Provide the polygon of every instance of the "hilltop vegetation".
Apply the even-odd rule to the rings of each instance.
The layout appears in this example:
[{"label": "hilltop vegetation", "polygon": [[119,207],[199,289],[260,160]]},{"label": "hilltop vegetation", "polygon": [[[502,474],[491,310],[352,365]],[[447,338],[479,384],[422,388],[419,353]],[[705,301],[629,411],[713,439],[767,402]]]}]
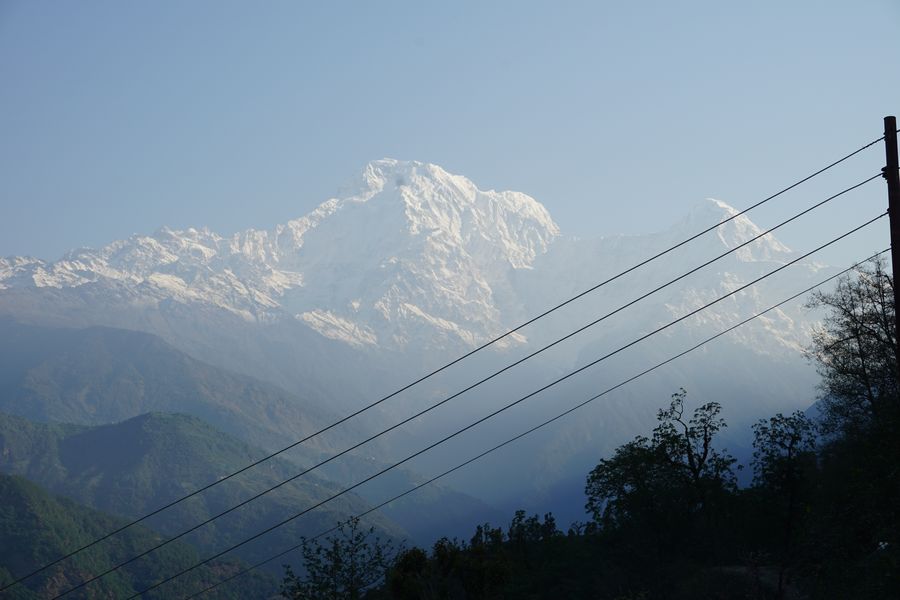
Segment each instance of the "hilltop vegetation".
[{"label": "hilltop vegetation", "polygon": [[[682,416],[683,396],[678,393],[650,437],[639,437],[619,449],[589,474],[585,489],[590,520],[561,531],[550,513],[541,518],[518,511],[507,528],[479,525],[469,540],[441,539],[428,551],[412,547],[383,571],[384,583],[364,595],[370,600],[391,599],[590,598],[620,600],[874,599],[894,597],[900,586],[900,550],[897,543],[898,478],[896,445],[897,422],[866,427],[866,436],[841,435],[816,445],[812,422],[800,412],[760,421],[755,428],[754,481],[748,489],[737,489],[731,457],[711,450],[716,430],[724,426],[715,403],[698,408],[691,419]],[[293,587],[282,587],[287,598],[323,598],[327,595],[295,596]],[[337,597],[352,598],[346,587]]]}]

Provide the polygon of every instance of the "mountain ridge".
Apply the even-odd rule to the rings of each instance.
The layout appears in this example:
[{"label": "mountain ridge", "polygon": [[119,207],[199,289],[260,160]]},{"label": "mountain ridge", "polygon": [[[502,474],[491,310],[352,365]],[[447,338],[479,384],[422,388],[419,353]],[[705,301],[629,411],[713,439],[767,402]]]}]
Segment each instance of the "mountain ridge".
[{"label": "mountain ridge", "polygon": [[[703,200],[680,221],[657,233],[587,239],[566,237],[534,198],[514,192],[483,191],[465,178],[424,163],[385,160],[371,162],[347,191],[304,216],[267,230],[250,230],[225,238],[207,230],[165,231],[112,244],[99,251],[78,251],[60,264],[6,258],[0,265],[0,314],[31,323],[105,325],[152,332],[187,354],[211,364],[268,381],[295,393],[314,383],[323,394],[305,395],[348,415],[554,306],[614,276],[616,280],[491,346],[475,360],[461,363],[367,413],[370,422],[395,422],[591,322],[603,321],[542,353],[541,358],[485,385],[403,428],[404,439],[383,439],[397,457],[520,396],[799,257],[770,233],[729,254],[764,230],[722,200]],[[762,416],[807,407],[814,399],[815,372],[801,354],[818,319],[796,299],[717,342],[716,352],[700,352],[643,380],[571,425],[558,425],[554,435],[522,443],[524,451],[511,459],[528,474],[526,456],[537,453],[548,466],[524,485],[553,484],[545,479],[587,472],[590,459],[622,442],[654,413],[652,407],[680,386],[698,388],[697,401],[728,399],[729,417],[739,426]],[[549,416],[557,402],[593,395],[600,388],[684,349],[836,272],[807,258],[785,272],[745,290],[554,389],[551,399],[535,399],[472,433],[477,441],[489,441]],[[621,272],[707,229],[709,233],[627,274]],[[720,259],[669,286],[666,282],[720,254]],[[413,469],[424,474],[442,465],[426,456]],[[471,441],[445,447],[446,454],[468,451]],[[483,491],[490,476],[458,489]],[[508,497],[522,498],[522,488],[508,481]],[[56,269],[59,287],[41,287]],[[564,453],[586,463],[566,466]],[[774,374],[755,382],[761,372]]]},{"label": "mountain ridge", "polygon": [[[136,235],[95,250],[78,249],[53,262],[23,257],[0,258],[0,289],[51,288],[72,290],[90,284],[123,287],[133,295],[125,303],[150,307],[166,301],[225,310],[243,320],[262,324],[295,320],[320,335],[357,348],[403,349],[411,344],[456,348],[472,347],[508,328],[509,300],[516,296],[514,271],[534,270],[535,262],[562,240],[560,230],[542,205],[524,193],[481,191],[470,180],[428,163],[383,159],[368,163],[355,186],[342,197],[329,199],[308,214],[268,230],[247,230],[226,238],[206,229],[172,230],[164,227],[150,236]],[[680,224],[655,236],[668,239],[734,216],[737,210],[718,200],[708,199],[696,205]],[[744,215],[716,227],[720,245],[731,248],[761,231]],[[770,235],[738,251],[739,260],[782,259],[791,251]],[[625,242],[613,237],[591,242],[608,245]]]}]

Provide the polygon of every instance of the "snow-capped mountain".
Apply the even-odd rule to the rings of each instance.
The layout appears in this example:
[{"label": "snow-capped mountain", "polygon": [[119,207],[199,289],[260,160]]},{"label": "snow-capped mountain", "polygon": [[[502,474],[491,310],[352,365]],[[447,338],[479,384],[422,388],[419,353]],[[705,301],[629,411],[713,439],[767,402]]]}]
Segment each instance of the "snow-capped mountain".
[{"label": "snow-capped mountain", "polygon": [[[624,325],[623,335],[634,337],[642,327],[658,326],[700,307],[793,260],[799,255],[753,223],[748,217],[722,201],[707,199],[697,205],[677,224],[663,232],[634,236],[616,236],[584,240],[561,238],[533,264],[533,275],[524,277],[520,289],[521,296],[529,300],[528,312],[533,313],[586,289],[719,223],[714,230],[601,289],[583,301],[591,309],[571,312],[562,317],[573,329],[586,312],[604,314],[644,294],[717,257],[715,262],[665,288],[628,310],[630,317]],[[821,278],[824,266],[810,259],[792,266],[789,277],[777,277],[742,292],[696,315],[688,325],[688,331],[700,333],[722,329],[773,304]],[[735,334],[735,338],[744,340],[754,352],[770,353],[781,347],[793,353],[807,345],[809,329],[814,321],[799,302],[774,311]],[[751,341],[761,327],[768,332],[761,340]],[[610,325],[604,325],[604,335],[610,335]]]},{"label": "snow-capped mountain", "polygon": [[[522,193],[479,190],[472,181],[430,164],[385,159],[370,163],[345,194],[325,202],[309,214],[267,230],[250,230],[226,237],[204,229],[164,230],[111,243],[101,249],[78,249],[53,262],[21,257],[0,259],[0,316],[41,324],[79,326],[95,324],[149,331],[205,362],[268,380],[341,411],[371,401],[575,294],[708,227],[722,223],[710,233],[505,339],[504,343],[385,406],[382,419],[406,414],[473,381],[762,233],[746,215],[725,221],[737,212],[723,201],[704,200],[670,229],[648,235],[579,239],[564,236],[542,204]],[[801,354],[816,318],[805,310],[800,299],[773,312],[652,377],[534,443],[541,485],[548,482],[547,472],[580,473],[605,450],[647,427],[669,394],[682,385],[697,390],[696,400],[731,398],[726,417],[745,421],[812,403],[816,375]],[[420,439],[479,415],[751,281],[798,255],[768,234],[550,350],[539,359],[446,408],[436,421],[421,420],[412,434]],[[546,399],[484,428],[488,437],[507,435],[518,423],[527,424],[675,353],[818,281],[832,271],[809,259],[617,356]]]},{"label": "snow-capped mountain", "polygon": [[117,284],[135,292],[132,302],[146,307],[168,300],[188,305],[201,304],[231,312],[249,322],[272,322],[287,318],[299,321],[324,336],[355,346],[402,348],[413,342],[432,344],[443,339],[469,345],[499,332],[504,326],[503,296],[510,294],[510,273],[530,267],[560,233],[544,207],[524,193],[481,191],[470,181],[431,164],[382,160],[369,163],[351,194],[328,200],[308,215],[266,231],[250,230],[225,238],[207,230],[161,230],[150,236],[136,236],[96,250],[79,249],[52,263],[26,258],[0,259],[0,288],[21,287],[75,289],[88,285]]},{"label": "snow-capped mountain", "polygon": [[[546,209],[530,196],[515,192],[481,191],[465,177],[450,174],[434,165],[385,159],[368,164],[351,193],[328,200],[308,215],[267,230],[249,230],[226,238],[206,229],[175,231],[165,228],[150,236],[137,235],[96,250],[79,248],[53,263],[26,257],[0,258],[0,290],[15,288],[74,290],[112,285],[120,292],[108,301],[129,303],[136,308],[154,308],[164,301],[222,309],[248,322],[270,323],[288,319],[298,320],[321,335],[357,347],[403,349],[411,345],[452,349],[480,344],[525,317],[587,287],[646,256],[737,212],[717,199],[703,202],[673,229],[656,235],[578,240],[563,238]],[[690,255],[700,261],[762,233],[747,217],[741,216],[718,227],[714,233],[694,243]],[[788,261],[791,251],[770,235],[736,252],[726,264],[744,266]],[[736,287],[745,273],[716,270],[713,291]],[[701,297],[700,284],[680,300],[680,305]],[[129,298],[121,298],[121,288],[127,289]]]}]

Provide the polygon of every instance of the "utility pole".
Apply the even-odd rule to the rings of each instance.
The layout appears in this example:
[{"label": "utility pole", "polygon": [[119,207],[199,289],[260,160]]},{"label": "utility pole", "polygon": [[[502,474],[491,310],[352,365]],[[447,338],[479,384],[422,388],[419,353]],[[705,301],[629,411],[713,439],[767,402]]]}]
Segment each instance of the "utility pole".
[{"label": "utility pole", "polygon": [[891,252],[893,280],[895,323],[895,342],[900,348],[900,282],[896,279],[900,271],[900,161],[898,161],[897,130],[896,116],[885,116],[884,121],[884,137],[886,149],[886,165],[882,170],[883,175],[887,182],[888,190],[888,210],[890,225]]}]

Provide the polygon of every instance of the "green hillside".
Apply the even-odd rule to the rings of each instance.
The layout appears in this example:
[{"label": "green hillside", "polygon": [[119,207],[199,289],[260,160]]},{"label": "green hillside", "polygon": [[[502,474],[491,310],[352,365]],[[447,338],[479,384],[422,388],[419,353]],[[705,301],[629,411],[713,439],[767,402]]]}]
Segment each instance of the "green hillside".
[{"label": "green hillside", "polygon": [[[263,453],[191,416],[151,413],[116,424],[92,427],[34,423],[18,417],[0,414],[0,471],[22,476],[87,506],[125,517],[136,518],[258,459]],[[334,484],[310,474],[277,490],[183,538],[194,546],[211,552],[238,541],[341,490]],[[145,524],[169,537],[297,473],[297,466],[275,458],[146,521]],[[360,498],[349,493],[273,532],[258,543],[238,550],[238,555],[255,560],[277,548],[290,547],[303,535],[311,536],[368,507]],[[373,516],[371,523],[391,537],[401,537],[404,531],[384,518]]]},{"label": "green hillside", "polygon": [[[59,557],[72,547],[81,545],[122,524],[122,520],[51,495],[39,487],[19,477],[0,475],[0,583],[8,583],[13,579]],[[143,527],[136,527],[51,568],[4,593],[4,597],[19,599],[34,599],[51,597],[79,583],[85,578],[135,554],[160,538],[157,534]],[[121,598],[151,585],[166,575],[189,565],[198,559],[197,551],[185,544],[175,543],[157,553],[136,562],[70,595],[71,598]],[[176,589],[181,593],[197,589],[202,582],[216,581],[241,568],[239,563],[232,561],[216,561],[191,573],[174,585],[163,587],[145,596],[149,598],[169,598]],[[276,589],[275,581],[263,574],[255,574],[242,581],[242,590],[218,589],[214,597],[220,598],[267,597]]]},{"label": "green hillside", "polygon": [[[151,412],[189,414],[264,451],[279,449],[337,420],[319,407],[324,395],[310,402],[267,383],[211,366],[183,353],[151,334],[108,328],[67,329],[26,325],[0,319],[0,411],[38,422],[70,423],[93,426],[119,422]],[[18,444],[34,444],[30,451],[16,453],[17,461],[27,460],[28,465],[15,464],[11,457],[0,458],[4,471],[22,474],[38,482],[85,503],[120,514],[120,506],[156,507],[185,489],[191,490],[233,469],[245,466],[250,449],[218,440],[219,432],[187,425],[185,421],[172,422],[171,434],[193,440],[179,449],[166,448],[159,437],[154,443],[163,465],[174,461],[181,465],[178,481],[155,480],[148,491],[148,477],[136,471],[109,484],[120,473],[114,464],[104,467],[106,485],[114,485],[117,490],[97,489],[88,474],[95,461],[124,461],[137,470],[160,469],[146,456],[142,465],[126,449],[107,456],[119,436],[127,441],[137,433],[128,430],[128,426],[99,429],[78,438],[75,426],[51,425],[40,430],[71,437],[66,448],[56,448],[52,439],[28,440],[25,431],[16,432]],[[402,524],[418,543],[428,543],[439,534],[467,531],[469,521],[497,517],[492,508],[472,497],[435,484],[427,489],[428,502],[420,492],[387,507],[389,517]],[[349,484],[360,480],[383,468],[392,453],[389,441],[375,440],[355,454],[345,455],[314,473],[327,480]],[[354,420],[312,439],[282,456],[302,467],[312,465],[368,436]],[[407,469],[398,469],[355,491],[370,504],[376,504],[425,479]],[[54,473],[52,456],[59,453],[70,458],[62,473]],[[377,414],[368,413],[362,422],[377,427]],[[67,489],[57,488],[63,478],[72,481]],[[144,449],[131,445],[132,451],[140,456]],[[437,502],[446,510],[430,510]],[[205,514],[206,508],[198,507],[195,514]],[[161,427],[145,421],[143,427]],[[121,502],[104,500],[109,495]],[[232,450],[215,447],[223,443]],[[288,474],[283,465],[278,472]]]}]

